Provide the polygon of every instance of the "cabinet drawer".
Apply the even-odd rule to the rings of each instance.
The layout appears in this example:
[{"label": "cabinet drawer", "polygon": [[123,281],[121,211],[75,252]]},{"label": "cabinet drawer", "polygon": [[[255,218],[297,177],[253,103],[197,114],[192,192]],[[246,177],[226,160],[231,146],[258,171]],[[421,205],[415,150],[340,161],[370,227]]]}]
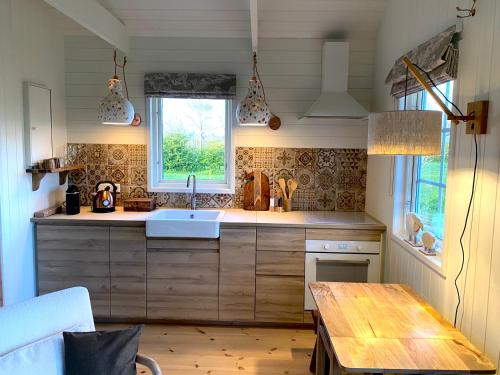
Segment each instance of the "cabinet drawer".
[{"label": "cabinet drawer", "polygon": [[259,275],[265,275],[300,276],[304,276],[304,261],[305,253],[303,252],[268,251],[257,251],[257,256],[256,273]]},{"label": "cabinet drawer", "polygon": [[207,249],[215,250],[219,249],[219,239],[154,239],[147,239],[147,249],[158,249],[181,250],[209,250]]},{"label": "cabinet drawer", "polygon": [[303,322],[304,286],[304,281],[303,277],[294,277],[264,276],[258,275],[256,278],[256,305],[255,318],[257,321],[270,322]]},{"label": "cabinet drawer", "polygon": [[299,228],[259,227],[257,230],[257,250],[293,251],[305,251],[305,229]]},{"label": "cabinet drawer", "polygon": [[374,241],[378,242],[381,241],[381,235],[383,232],[379,230],[370,230],[362,229],[364,230],[352,229],[354,230],[346,229],[306,229],[306,240],[329,240],[336,241],[334,240],[343,241]]},{"label": "cabinet drawer", "polygon": [[147,317],[153,319],[200,320],[218,320],[218,278],[219,256],[218,252],[194,250],[189,249],[182,251],[148,251],[147,260],[148,273],[147,278]]}]

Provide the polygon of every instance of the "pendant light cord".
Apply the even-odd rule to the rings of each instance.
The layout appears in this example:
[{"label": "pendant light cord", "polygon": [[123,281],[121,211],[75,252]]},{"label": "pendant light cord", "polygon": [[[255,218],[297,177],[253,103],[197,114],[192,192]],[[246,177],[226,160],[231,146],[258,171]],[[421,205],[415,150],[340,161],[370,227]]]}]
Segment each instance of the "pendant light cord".
[{"label": "pendant light cord", "polygon": [[262,83],[259,72],[257,66],[257,54],[254,50],[253,55],[253,75],[260,83],[262,90],[264,102],[267,103],[266,98],[266,96],[264,86]]},{"label": "pendant light cord", "polygon": [[117,72],[117,67],[118,67],[122,68],[123,82],[124,80],[125,89],[127,97],[128,101],[129,100],[129,96],[128,89],[125,72],[125,66],[127,62],[127,59],[125,55],[123,59],[123,64],[121,64],[117,63],[117,53],[115,49],[114,52],[114,57],[113,55],[114,61],[114,71],[115,77]]},{"label": "pendant light cord", "polygon": [[[461,295],[460,289],[458,283],[459,278],[463,272],[465,264],[465,253],[463,241],[467,228],[476,189],[476,180],[478,160],[478,146],[476,134],[473,134],[475,155],[474,162],[473,177],[469,200],[463,227],[460,238],[461,260],[460,270],[454,280],[454,284],[456,291],[458,301],[455,309],[454,320],[454,327],[456,327],[459,308],[464,300]],[[450,100],[444,94],[437,86],[430,76],[430,74],[416,64],[413,65],[424,73],[435,89],[440,93],[443,98],[459,112],[462,117],[464,115],[461,110]],[[467,272],[464,285],[465,287],[467,280]],[[469,262],[467,262],[467,270],[468,268]],[[463,309],[461,320],[463,319]]]}]

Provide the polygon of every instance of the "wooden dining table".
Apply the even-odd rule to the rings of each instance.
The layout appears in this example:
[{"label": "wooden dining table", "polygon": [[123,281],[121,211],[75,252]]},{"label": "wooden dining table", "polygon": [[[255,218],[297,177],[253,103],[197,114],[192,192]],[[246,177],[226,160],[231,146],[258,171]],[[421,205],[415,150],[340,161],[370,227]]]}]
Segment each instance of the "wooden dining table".
[{"label": "wooden dining table", "polygon": [[495,365],[460,332],[448,322],[424,300],[407,286],[398,284],[346,283],[323,282],[308,284],[318,308],[316,375],[335,375],[343,373],[375,373],[420,374],[424,373],[443,374],[496,374]]}]

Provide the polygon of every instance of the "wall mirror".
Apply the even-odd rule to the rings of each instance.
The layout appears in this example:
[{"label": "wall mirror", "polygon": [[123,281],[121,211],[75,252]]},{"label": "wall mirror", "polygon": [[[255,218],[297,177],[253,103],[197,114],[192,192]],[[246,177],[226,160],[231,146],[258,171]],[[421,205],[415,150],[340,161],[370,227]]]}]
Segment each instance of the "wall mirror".
[{"label": "wall mirror", "polygon": [[24,105],[25,139],[25,161],[26,167],[31,167],[39,164],[45,159],[53,158],[52,120],[51,95],[51,90],[43,85],[29,82],[25,82],[23,87]]}]

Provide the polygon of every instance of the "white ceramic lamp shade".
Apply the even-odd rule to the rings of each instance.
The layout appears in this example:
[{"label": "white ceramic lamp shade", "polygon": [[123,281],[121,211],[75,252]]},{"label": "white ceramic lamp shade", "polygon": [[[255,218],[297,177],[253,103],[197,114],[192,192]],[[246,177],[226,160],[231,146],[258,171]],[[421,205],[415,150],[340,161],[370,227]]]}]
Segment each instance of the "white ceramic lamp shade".
[{"label": "white ceramic lamp shade", "polygon": [[438,111],[413,111],[393,111],[377,113],[370,113],[368,123],[368,154],[377,155],[439,155],[441,152],[441,142],[442,112]]},{"label": "white ceramic lamp shade", "polygon": [[101,100],[98,110],[98,119],[102,124],[127,126],[131,124],[134,119],[134,108],[130,101],[124,97],[121,82],[116,75],[112,79],[108,80],[108,87],[110,91],[106,97]]},{"label": "white ceramic lamp shade", "polygon": [[241,126],[267,126],[271,116],[268,106],[264,98],[262,84],[254,76],[249,82],[249,88],[246,96],[239,104],[236,111],[237,118]]}]

